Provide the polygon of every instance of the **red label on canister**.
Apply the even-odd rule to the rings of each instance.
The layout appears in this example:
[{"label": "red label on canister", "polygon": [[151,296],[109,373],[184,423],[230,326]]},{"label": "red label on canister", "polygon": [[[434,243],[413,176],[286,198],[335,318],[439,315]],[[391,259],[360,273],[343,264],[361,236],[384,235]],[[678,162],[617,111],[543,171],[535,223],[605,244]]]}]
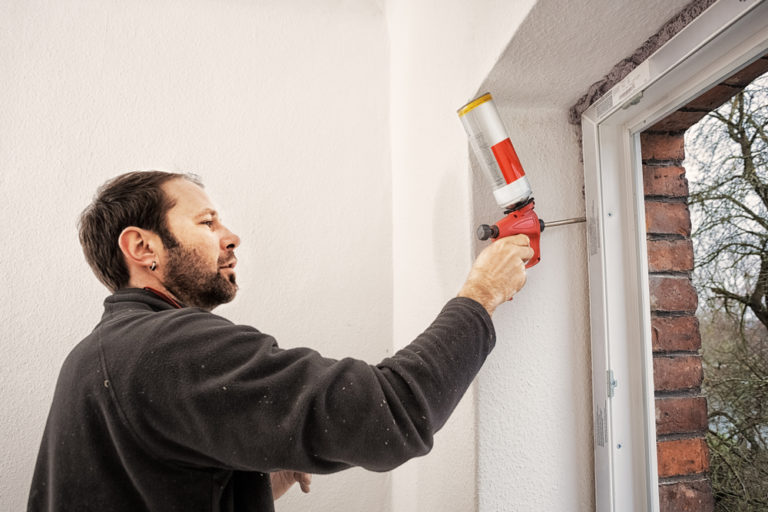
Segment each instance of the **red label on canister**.
[{"label": "red label on canister", "polygon": [[503,175],[507,183],[511,183],[526,175],[509,137],[491,147],[496,160]]}]

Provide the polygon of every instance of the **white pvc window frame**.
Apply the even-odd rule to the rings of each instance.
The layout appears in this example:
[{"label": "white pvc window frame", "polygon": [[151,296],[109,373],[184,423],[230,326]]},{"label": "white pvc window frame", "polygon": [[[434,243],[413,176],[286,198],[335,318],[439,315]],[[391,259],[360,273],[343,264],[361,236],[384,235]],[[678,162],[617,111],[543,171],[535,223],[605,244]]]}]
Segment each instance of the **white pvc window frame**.
[{"label": "white pvc window frame", "polygon": [[768,51],[768,0],[719,0],[692,22],[586,111],[582,117],[587,227],[592,357],[596,510],[600,512],[659,511],[651,326],[640,139],[641,132]]}]

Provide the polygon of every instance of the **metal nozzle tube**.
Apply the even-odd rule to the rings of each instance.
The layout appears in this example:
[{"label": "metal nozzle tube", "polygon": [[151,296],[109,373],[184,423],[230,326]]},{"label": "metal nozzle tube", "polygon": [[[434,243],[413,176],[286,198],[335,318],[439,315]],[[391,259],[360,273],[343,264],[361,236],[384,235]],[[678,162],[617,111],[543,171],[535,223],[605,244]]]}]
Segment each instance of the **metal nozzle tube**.
[{"label": "metal nozzle tube", "polygon": [[586,222],[586,217],[579,217],[577,218],[572,218],[554,221],[544,222],[545,227],[553,227],[577,223]]}]

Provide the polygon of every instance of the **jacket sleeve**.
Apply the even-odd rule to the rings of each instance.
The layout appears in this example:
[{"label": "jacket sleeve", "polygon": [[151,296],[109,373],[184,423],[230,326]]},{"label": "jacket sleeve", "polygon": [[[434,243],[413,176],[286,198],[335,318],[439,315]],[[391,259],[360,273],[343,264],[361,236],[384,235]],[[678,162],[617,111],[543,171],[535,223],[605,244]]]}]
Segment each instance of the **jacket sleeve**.
[{"label": "jacket sleeve", "polygon": [[434,433],[444,425],[496,342],[491,319],[481,305],[467,298],[455,298],[446,305],[431,326],[407,346],[375,366],[355,359],[332,360],[308,348],[280,349],[273,338],[250,327],[236,325],[216,315],[193,309],[175,311],[131,352],[104,354],[124,420],[144,447],[163,460],[184,465],[267,472],[288,469],[324,474],[357,465],[375,471],[389,470],[431,449]]}]

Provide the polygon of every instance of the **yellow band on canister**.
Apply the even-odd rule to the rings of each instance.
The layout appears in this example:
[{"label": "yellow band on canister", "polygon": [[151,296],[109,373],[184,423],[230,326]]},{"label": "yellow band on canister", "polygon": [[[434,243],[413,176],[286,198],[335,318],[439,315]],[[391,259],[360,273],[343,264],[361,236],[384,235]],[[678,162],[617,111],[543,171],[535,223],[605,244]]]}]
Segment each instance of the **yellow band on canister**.
[{"label": "yellow band on canister", "polygon": [[457,112],[460,117],[466,114],[478,106],[493,99],[490,93],[486,93],[468,103],[464,106],[460,108]]}]

